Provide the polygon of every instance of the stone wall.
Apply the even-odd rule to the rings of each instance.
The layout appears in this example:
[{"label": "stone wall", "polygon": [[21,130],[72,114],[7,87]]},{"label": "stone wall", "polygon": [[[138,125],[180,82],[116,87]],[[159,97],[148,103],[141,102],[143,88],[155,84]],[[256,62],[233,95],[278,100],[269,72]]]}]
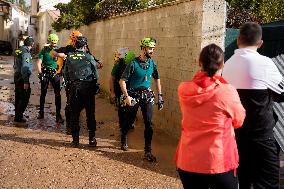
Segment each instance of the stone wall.
[{"label": "stone wall", "polygon": [[[146,36],[154,37],[157,41],[157,45],[154,59],[157,63],[161,78],[162,89],[165,102],[163,110],[158,112],[156,105],[155,108],[153,122],[155,127],[160,128],[177,137],[180,133],[181,117],[177,93],[177,87],[182,80],[188,80],[192,78],[195,72],[199,70],[198,63],[198,58],[201,48],[208,44],[215,43],[224,48],[226,5],[224,0],[186,0],[172,3],[111,18],[104,21],[93,23],[88,26],[84,26],[79,29],[88,39],[90,48],[93,54],[104,63],[104,67],[100,72],[100,80],[101,86],[108,91],[108,83],[113,63],[113,54],[116,49],[120,47],[127,47],[132,50],[138,55],[140,51],[138,44],[139,40]],[[62,46],[66,44],[70,31],[64,31],[59,34]]]}]

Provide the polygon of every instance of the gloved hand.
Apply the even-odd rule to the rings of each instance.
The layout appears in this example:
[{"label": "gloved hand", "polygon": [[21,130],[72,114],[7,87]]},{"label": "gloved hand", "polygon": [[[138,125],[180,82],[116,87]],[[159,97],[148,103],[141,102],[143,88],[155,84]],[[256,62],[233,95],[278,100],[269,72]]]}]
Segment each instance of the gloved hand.
[{"label": "gloved hand", "polygon": [[38,73],[38,77],[40,81],[42,81],[44,76],[43,77],[43,73]]},{"label": "gloved hand", "polygon": [[163,109],[163,105],[164,101],[162,97],[162,94],[158,94],[158,104],[157,102],[158,106],[158,110],[162,110]]},{"label": "gloved hand", "polygon": [[101,62],[97,62],[97,69],[102,69],[103,68],[103,64]]},{"label": "gloved hand", "polygon": [[100,84],[98,83],[96,83],[94,87],[94,93],[95,95],[99,93],[100,91]]}]

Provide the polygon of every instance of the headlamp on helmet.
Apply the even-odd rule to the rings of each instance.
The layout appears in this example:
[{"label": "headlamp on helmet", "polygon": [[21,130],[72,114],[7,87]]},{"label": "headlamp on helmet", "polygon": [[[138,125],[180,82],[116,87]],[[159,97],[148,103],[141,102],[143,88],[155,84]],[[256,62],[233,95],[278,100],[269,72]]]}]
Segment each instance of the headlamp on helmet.
[{"label": "headlamp on helmet", "polygon": [[48,42],[53,44],[57,44],[59,40],[58,36],[55,34],[50,34],[48,37]]},{"label": "headlamp on helmet", "polygon": [[146,37],[141,40],[140,41],[140,46],[142,47],[146,47],[155,48],[156,42],[156,40],[154,38]]}]

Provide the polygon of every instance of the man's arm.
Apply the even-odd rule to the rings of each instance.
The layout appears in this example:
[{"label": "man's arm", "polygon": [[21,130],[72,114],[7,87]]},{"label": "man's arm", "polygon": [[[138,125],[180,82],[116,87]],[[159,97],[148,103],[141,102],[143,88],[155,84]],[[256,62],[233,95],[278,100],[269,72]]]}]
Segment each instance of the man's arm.
[{"label": "man's arm", "polygon": [[40,74],[42,71],[42,66],[43,54],[43,50],[41,50],[38,56],[38,59],[36,63],[37,65],[38,73]]},{"label": "man's arm", "polygon": [[161,88],[160,79],[155,79],[156,87],[156,89],[158,93],[158,101],[157,106],[158,104],[158,110],[162,110],[163,108],[163,106],[164,102]]},{"label": "man's arm", "polygon": [[36,63],[37,65],[38,73],[41,73],[42,71],[41,72],[42,68],[42,60],[40,59],[38,59]]},{"label": "man's arm", "polygon": [[87,53],[93,57],[97,64],[96,65],[97,69],[101,69],[103,66],[103,65],[99,60],[94,57],[96,56],[93,56],[90,50],[88,45],[86,46],[87,50],[86,53]]},{"label": "man's arm", "polygon": [[53,58],[58,57],[59,57],[64,59],[68,56],[63,53],[56,52],[53,48],[50,52],[50,54]]},{"label": "man's arm", "polygon": [[114,84],[116,77],[117,70],[120,64],[118,63],[120,62],[114,62],[114,65],[111,72],[111,76],[109,82],[109,87],[111,95],[111,99],[114,99],[115,97]]},{"label": "man's arm", "polygon": [[21,72],[24,82],[24,89],[28,89],[29,87],[29,78],[32,72],[32,68],[31,65],[32,67],[31,57],[29,53],[24,53],[22,56],[22,63]]},{"label": "man's arm", "polygon": [[270,90],[273,100],[273,101],[278,102],[284,102],[284,78],[283,76],[278,69],[274,62],[270,59],[269,60],[266,70],[266,76],[267,86]]},{"label": "man's arm", "polygon": [[161,83],[160,84],[160,79],[155,79],[156,89],[158,93],[158,94],[162,94]]},{"label": "man's arm", "polygon": [[125,80],[121,79],[120,79],[119,83],[123,94],[125,98],[126,104],[130,106],[132,106],[132,102],[130,101],[132,101],[132,97],[129,96],[127,91],[126,84]]},{"label": "man's arm", "polygon": [[153,61],[154,66],[154,70],[152,75],[155,80],[156,88],[156,89],[158,93],[158,101],[157,106],[158,104],[158,110],[162,110],[163,108],[164,101],[163,99],[161,85],[160,80],[160,76],[156,65]]},{"label": "man's arm", "polygon": [[95,72],[95,76],[98,81],[99,77],[99,76],[97,68],[97,62],[92,55],[88,54],[90,59],[90,61],[93,66],[94,72]]},{"label": "man's arm", "polygon": [[114,85],[115,77],[113,76],[111,76],[109,80],[109,89],[111,94],[111,98],[112,102],[115,97],[114,89]]}]

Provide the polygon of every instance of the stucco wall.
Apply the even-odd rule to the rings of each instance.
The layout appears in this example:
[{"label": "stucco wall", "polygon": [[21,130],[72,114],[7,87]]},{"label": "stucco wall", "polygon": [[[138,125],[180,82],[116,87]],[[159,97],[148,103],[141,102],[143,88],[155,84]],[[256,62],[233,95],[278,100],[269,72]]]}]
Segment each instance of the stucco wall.
[{"label": "stucco wall", "polygon": [[7,22],[5,21],[3,16],[0,16],[0,40],[9,41],[9,31],[7,27]]},{"label": "stucco wall", "polygon": [[4,40],[4,20],[3,16],[0,16],[0,40]]},{"label": "stucco wall", "polygon": [[[104,63],[104,67],[100,72],[100,82],[102,87],[108,90],[108,82],[113,64],[113,54],[115,50],[120,47],[128,47],[137,54],[139,53],[138,41],[145,36],[151,36],[158,40],[157,47],[155,51],[155,60],[159,69],[165,103],[163,110],[158,112],[156,105],[155,108],[153,122],[155,126],[163,129],[169,133],[178,136],[180,132],[181,117],[177,93],[177,88],[181,80],[191,79],[195,72],[199,70],[198,63],[198,58],[201,48],[210,43],[215,43],[223,47],[224,46],[225,26],[225,1],[221,0],[199,0],[189,1],[176,2],[165,5],[112,18],[101,22],[97,22],[79,29],[88,39],[90,48],[93,54]],[[62,46],[66,44],[70,31],[64,31],[59,34]]]},{"label": "stucco wall", "polygon": [[[53,29],[51,25],[53,22],[53,20],[49,15],[47,11],[41,13],[38,20],[38,30],[37,37],[39,45],[39,48],[42,49],[45,43],[46,45],[47,41],[47,40],[49,33],[53,31]],[[65,36],[64,36],[65,38],[67,37]]]}]

